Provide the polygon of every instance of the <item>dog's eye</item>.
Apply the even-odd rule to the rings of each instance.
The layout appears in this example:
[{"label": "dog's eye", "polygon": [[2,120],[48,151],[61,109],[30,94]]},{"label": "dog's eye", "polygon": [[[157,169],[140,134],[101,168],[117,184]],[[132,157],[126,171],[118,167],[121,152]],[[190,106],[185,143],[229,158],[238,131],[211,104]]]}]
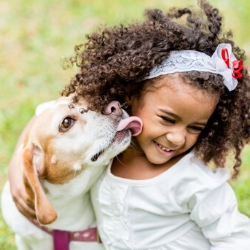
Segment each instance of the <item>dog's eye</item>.
[{"label": "dog's eye", "polygon": [[75,121],[75,120],[69,117],[66,117],[62,122],[60,125],[59,130],[60,132],[64,132],[68,130],[70,128],[71,128]]}]

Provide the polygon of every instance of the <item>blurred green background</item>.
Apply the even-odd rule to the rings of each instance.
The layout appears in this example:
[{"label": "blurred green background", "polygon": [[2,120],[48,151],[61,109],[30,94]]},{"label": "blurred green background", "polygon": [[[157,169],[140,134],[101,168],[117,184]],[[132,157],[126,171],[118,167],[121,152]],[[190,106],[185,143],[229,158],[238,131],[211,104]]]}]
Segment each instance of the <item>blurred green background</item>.
[{"label": "blurred green background", "polygon": [[[161,0],[72,0],[65,1],[53,0],[0,0],[0,115],[0,191],[7,178],[7,166],[20,133],[28,121],[33,116],[36,105],[42,102],[57,98],[64,85],[68,83],[77,69],[72,68],[67,70],[62,70],[62,58],[73,54],[74,45],[82,43],[85,38],[85,34],[94,30],[99,25],[108,24],[127,23],[143,18],[144,9],[154,7],[164,9],[174,6],[178,7],[197,4],[196,0],[177,0],[173,1]],[[250,12],[250,0],[210,0],[213,6],[219,8],[223,14],[225,31],[231,29],[234,33],[236,44],[245,50],[247,55],[250,55]],[[233,184],[239,203],[239,210],[250,216],[250,150],[248,146],[244,151],[241,175]],[[15,250],[14,236],[4,222],[0,213],[0,250]],[[248,58],[247,67],[249,68],[250,62]]]}]

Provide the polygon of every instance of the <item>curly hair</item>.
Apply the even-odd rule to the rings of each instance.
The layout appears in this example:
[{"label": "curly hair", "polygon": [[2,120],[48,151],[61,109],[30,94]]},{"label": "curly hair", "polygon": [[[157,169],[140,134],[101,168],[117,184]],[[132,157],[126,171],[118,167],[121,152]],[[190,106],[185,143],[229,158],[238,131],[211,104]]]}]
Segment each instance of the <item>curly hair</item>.
[{"label": "curly hair", "polygon": [[[71,62],[79,67],[79,71],[61,93],[67,96],[74,92],[74,102],[83,96],[90,104],[90,109],[101,111],[111,100],[117,100],[123,103],[126,96],[140,96],[146,84],[153,84],[154,80],[144,80],[151,70],[168,57],[171,51],[192,50],[203,52],[211,56],[219,43],[228,43],[232,45],[233,52],[237,59],[245,60],[244,51],[237,47],[232,40],[232,32],[222,33],[222,18],[219,14],[218,9],[214,8],[204,0],[199,0],[200,10],[185,8],[180,9],[172,8],[165,14],[159,9],[145,10],[146,20],[130,24],[111,27],[106,27],[101,31],[86,35],[86,42],[75,47],[75,55],[70,58]],[[193,71],[180,74],[183,80],[201,89],[219,95],[219,102],[206,127],[201,133],[195,146],[197,155],[207,163],[211,161],[215,163],[217,167],[224,167],[228,153],[234,153],[234,163],[235,177],[237,176],[241,163],[240,155],[244,146],[249,140],[250,130],[249,115],[250,111],[249,104],[249,95],[250,77],[245,67],[236,89],[230,92],[224,86],[222,76],[210,73]]]}]

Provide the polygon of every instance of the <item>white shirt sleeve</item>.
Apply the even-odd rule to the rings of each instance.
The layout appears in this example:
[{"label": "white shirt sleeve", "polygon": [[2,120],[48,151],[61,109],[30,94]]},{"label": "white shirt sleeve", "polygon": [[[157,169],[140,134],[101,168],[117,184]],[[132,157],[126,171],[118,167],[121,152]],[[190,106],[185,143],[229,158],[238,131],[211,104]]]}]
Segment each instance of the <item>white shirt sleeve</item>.
[{"label": "white shirt sleeve", "polygon": [[250,250],[250,222],[248,217],[242,214],[238,211],[237,202],[234,192],[229,184],[226,182],[214,189],[209,191],[200,201],[199,194],[195,194],[191,203],[194,204],[193,208],[190,215],[191,220],[195,221],[202,230],[205,237],[210,241],[211,245],[211,250]]}]

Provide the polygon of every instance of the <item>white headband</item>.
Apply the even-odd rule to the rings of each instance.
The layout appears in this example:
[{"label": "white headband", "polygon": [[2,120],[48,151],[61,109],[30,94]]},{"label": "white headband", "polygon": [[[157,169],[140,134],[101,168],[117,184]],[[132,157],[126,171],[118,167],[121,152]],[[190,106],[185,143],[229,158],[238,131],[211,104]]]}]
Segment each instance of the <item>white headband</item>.
[{"label": "white headband", "polygon": [[224,84],[228,89],[230,91],[234,90],[238,83],[237,79],[241,77],[242,75],[241,71],[243,67],[243,63],[241,60],[237,60],[232,52],[232,48],[230,44],[219,44],[214,53],[211,57],[201,52],[190,50],[176,51],[172,51],[169,57],[159,65],[152,69],[148,77],[144,79],[150,79],[159,76],[178,72],[197,71],[209,72],[222,75],[224,79]]}]

